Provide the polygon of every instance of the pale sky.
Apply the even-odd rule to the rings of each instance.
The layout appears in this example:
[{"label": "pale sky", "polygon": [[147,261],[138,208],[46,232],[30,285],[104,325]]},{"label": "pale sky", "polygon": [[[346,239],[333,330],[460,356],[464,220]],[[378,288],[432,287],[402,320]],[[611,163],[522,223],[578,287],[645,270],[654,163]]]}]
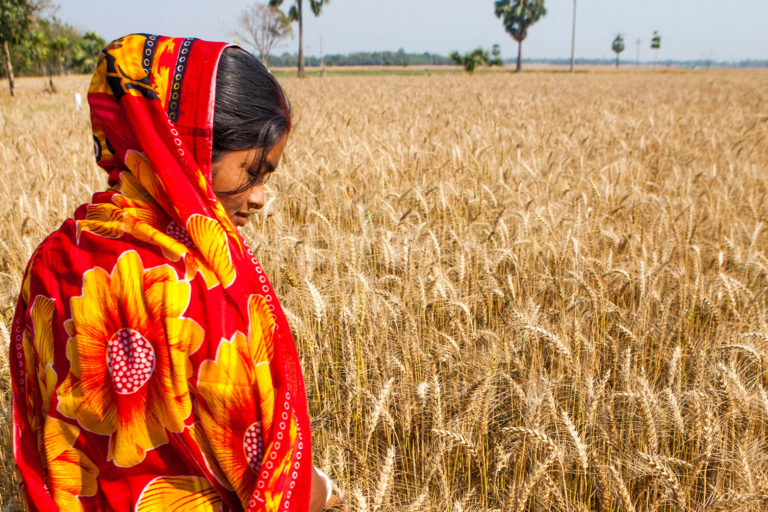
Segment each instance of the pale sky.
[{"label": "pale sky", "polygon": [[[636,40],[641,39],[640,60],[653,60],[653,52],[649,49],[652,32],[657,29],[662,37],[662,48],[657,55],[659,59],[693,60],[698,59],[727,60],[768,59],[768,0],[577,0],[576,58],[613,58],[611,43],[617,32],[625,37],[626,49],[622,57],[627,60],[635,60],[637,52]],[[305,52],[310,55],[319,55],[321,38],[325,54],[404,49],[409,52],[431,52],[446,55],[454,50],[467,51],[482,46],[488,49],[495,43],[501,44],[503,58],[516,57],[517,45],[504,30],[501,21],[494,16],[494,0],[331,0],[318,18],[305,15]],[[233,40],[237,16],[249,2],[242,0],[134,0],[128,1],[59,0],[57,17],[81,30],[93,30],[109,41],[127,33],[142,32],[179,36],[192,36],[212,40]],[[523,45],[523,56],[533,58],[569,58],[573,7],[573,0],[547,0],[548,14],[532,27]],[[298,42],[288,40],[276,50],[296,52]]]}]

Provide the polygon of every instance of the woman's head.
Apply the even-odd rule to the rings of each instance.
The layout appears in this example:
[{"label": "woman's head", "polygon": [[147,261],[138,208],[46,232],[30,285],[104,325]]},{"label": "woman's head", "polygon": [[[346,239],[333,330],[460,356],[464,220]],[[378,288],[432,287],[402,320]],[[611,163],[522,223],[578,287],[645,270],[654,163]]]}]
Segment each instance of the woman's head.
[{"label": "woman's head", "polygon": [[232,220],[238,225],[244,225],[250,209],[264,206],[263,183],[277,166],[282,155],[291,125],[290,106],[279,83],[255,57],[240,48],[231,47],[224,50],[220,59],[217,73],[213,128],[212,159],[212,176],[214,191]]}]

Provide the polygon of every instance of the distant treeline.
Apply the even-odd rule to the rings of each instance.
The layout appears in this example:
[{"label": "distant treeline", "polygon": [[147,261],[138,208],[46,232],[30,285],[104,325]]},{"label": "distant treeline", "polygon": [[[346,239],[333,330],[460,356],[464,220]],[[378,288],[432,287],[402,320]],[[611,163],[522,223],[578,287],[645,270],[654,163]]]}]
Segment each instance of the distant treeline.
[{"label": "distant treeline", "polygon": [[[358,52],[347,54],[331,54],[324,57],[325,66],[415,66],[438,65],[456,65],[453,61],[446,56],[429,53],[408,53],[401,50],[395,52],[391,51],[377,52]],[[731,62],[700,59],[701,60],[661,60],[655,63],[648,61],[641,61],[639,65],[646,66],[671,67],[693,69],[718,68],[747,68],[768,67],[768,60],[746,60]],[[298,58],[297,54],[287,52],[280,55],[270,55],[269,60],[270,67],[292,67],[296,66]],[[615,66],[615,59],[580,58],[575,60],[576,66]],[[523,59],[526,64],[570,65],[570,60],[566,58],[558,59],[544,59],[530,58]],[[315,56],[305,56],[305,62],[307,66],[321,66],[321,59]],[[631,66],[636,65],[636,60],[627,59],[621,61],[622,66]],[[504,65],[515,65],[515,59],[505,59]]]},{"label": "distant treeline", "polygon": [[[358,52],[347,54],[331,54],[324,56],[324,62],[326,66],[416,66],[439,65],[448,65],[453,63],[448,57],[427,52],[421,53],[406,53],[403,49],[396,51],[368,52]],[[285,53],[278,56],[270,55],[268,64],[272,67],[285,67],[296,66],[298,58],[297,54]],[[320,57],[306,56],[305,61],[306,66],[321,66]]]},{"label": "distant treeline", "polygon": [[[702,59],[697,60],[660,60],[654,63],[653,61],[640,61],[640,66],[647,66],[670,67],[694,69],[713,68],[757,68],[768,67],[768,60],[717,61]],[[613,58],[609,59],[596,59],[577,58],[574,65],[581,66],[614,66],[616,61]],[[558,59],[533,59],[524,59],[525,63],[556,65],[569,65],[571,60],[566,58]],[[636,59],[621,59],[621,65],[628,67],[637,65]],[[505,60],[505,64],[511,64],[514,60]]]}]

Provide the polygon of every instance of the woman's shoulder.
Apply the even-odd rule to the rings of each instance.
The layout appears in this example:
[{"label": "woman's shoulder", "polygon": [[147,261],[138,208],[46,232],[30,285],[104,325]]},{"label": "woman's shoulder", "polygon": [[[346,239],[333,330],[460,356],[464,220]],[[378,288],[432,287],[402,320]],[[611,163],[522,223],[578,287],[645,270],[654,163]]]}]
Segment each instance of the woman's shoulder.
[{"label": "woman's shoulder", "polygon": [[141,240],[121,230],[111,230],[103,226],[99,230],[73,219],[68,219],[59,228],[44,239],[34,252],[28,264],[26,273],[34,278],[44,279],[51,285],[55,284],[60,286],[69,283],[78,286],[82,281],[84,274],[95,269],[100,269],[110,275],[114,272],[118,261],[123,257],[130,254],[144,269],[164,264],[174,266],[175,262],[164,253],[161,247]]}]

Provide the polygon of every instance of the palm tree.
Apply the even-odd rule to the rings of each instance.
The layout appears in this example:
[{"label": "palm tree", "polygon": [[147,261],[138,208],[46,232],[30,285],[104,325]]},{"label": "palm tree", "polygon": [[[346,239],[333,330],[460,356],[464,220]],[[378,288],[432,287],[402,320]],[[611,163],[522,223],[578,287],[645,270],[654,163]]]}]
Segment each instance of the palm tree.
[{"label": "palm tree", "polygon": [[[303,34],[303,0],[293,0],[287,15],[290,22],[298,21],[299,27],[299,45],[298,68],[298,78],[305,78],[304,65]],[[323,6],[330,2],[328,0],[308,0],[311,11],[316,16],[318,16]],[[284,0],[269,0],[269,5],[275,7],[280,7]]]},{"label": "palm tree", "polygon": [[521,72],[522,54],[522,42],[527,36],[527,32],[528,28],[546,14],[547,10],[544,6],[544,0],[495,0],[495,13],[497,17],[502,18],[505,29],[518,43],[518,55],[516,72]]},{"label": "palm tree", "polygon": [[624,41],[622,36],[619,33],[614,40],[612,44],[612,49],[616,54],[616,67],[619,68],[619,57],[620,53],[624,51],[625,47]]}]

